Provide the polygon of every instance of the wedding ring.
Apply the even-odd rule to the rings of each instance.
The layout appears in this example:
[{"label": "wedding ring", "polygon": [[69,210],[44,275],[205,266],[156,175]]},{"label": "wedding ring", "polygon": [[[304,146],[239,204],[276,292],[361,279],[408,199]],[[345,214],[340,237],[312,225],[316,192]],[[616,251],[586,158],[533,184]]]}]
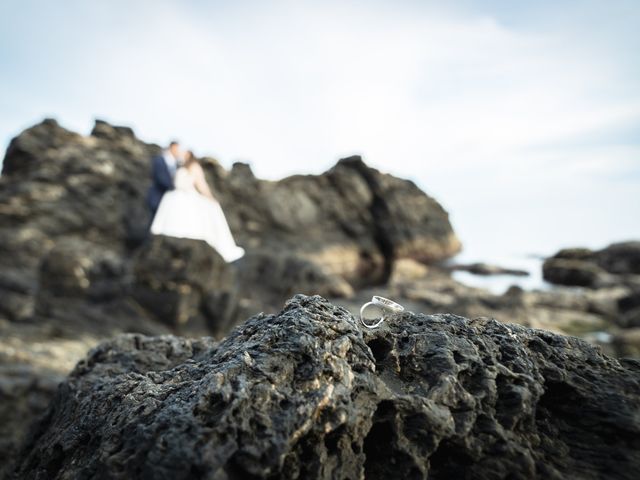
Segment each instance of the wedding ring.
[{"label": "wedding ring", "polygon": [[[360,321],[366,328],[373,329],[381,325],[387,317],[387,314],[397,313],[404,310],[403,306],[386,298],[378,296],[373,296],[371,301],[364,304],[360,310]],[[383,313],[380,319],[374,324],[365,323],[364,312],[368,307],[373,305],[381,309]]]},{"label": "wedding ring", "polygon": [[399,312],[404,311],[404,307],[397,303],[386,298],[378,296],[372,296],[372,303],[379,305],[393,312]]}]

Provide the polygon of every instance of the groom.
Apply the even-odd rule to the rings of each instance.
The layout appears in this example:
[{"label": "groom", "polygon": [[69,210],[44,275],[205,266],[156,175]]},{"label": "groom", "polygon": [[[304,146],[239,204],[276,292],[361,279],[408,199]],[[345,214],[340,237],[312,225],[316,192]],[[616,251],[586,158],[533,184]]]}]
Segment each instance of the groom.
[{"label": "groom", "polygon": [[147,203],[153,218],[157,210],[163,196],[166,192],[174,189],[174,177],[181,155],[178,141],[172,141],[167,149],[163,151],[161,155],[154,156],[151,161],[152,163],[152,184],[147,195]]}]

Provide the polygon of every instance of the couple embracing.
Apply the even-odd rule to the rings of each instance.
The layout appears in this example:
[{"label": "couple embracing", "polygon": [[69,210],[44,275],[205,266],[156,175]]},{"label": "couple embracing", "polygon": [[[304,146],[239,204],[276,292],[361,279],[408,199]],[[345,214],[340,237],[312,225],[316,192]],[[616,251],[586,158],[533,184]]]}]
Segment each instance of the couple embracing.
[{"label": "couple embracing", "polygon": [[174,141],[159,155],[152,158],[152,183],[146,200],[153,216],[151,227],[151,234],[203,240],[213,247],[228,263],[238,259],[244,255],[244,249],[236,245],[219,202],[214,196],[206,181],[203,169],[191,151],[182,152],[178,143]]}]

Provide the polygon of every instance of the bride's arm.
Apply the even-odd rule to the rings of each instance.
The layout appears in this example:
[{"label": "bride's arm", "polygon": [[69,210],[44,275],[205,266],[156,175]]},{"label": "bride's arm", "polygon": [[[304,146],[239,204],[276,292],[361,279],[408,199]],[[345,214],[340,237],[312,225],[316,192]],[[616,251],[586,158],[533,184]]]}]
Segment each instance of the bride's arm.
[{"label": "bride's arm", "polygon": [[203,195],[209,198],[214,199],[214,197],[208,184],[205,177],[204,172],[200,164],[196,163],[192,166],[195,182],[195,186],[198,191]]}]

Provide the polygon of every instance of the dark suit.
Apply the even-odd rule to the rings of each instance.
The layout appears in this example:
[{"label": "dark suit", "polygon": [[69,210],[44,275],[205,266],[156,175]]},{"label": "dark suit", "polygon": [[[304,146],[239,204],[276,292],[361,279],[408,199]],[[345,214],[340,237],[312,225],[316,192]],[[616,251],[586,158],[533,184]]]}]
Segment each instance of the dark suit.
[{"label": "dark suit", "polygon": [[166,192],[174,189],[173,175],[163,156],[159,155],[152,158],[152,184],[147,195],[147,203],[152,215],[155,215],[161,200],[163,196]]}]

